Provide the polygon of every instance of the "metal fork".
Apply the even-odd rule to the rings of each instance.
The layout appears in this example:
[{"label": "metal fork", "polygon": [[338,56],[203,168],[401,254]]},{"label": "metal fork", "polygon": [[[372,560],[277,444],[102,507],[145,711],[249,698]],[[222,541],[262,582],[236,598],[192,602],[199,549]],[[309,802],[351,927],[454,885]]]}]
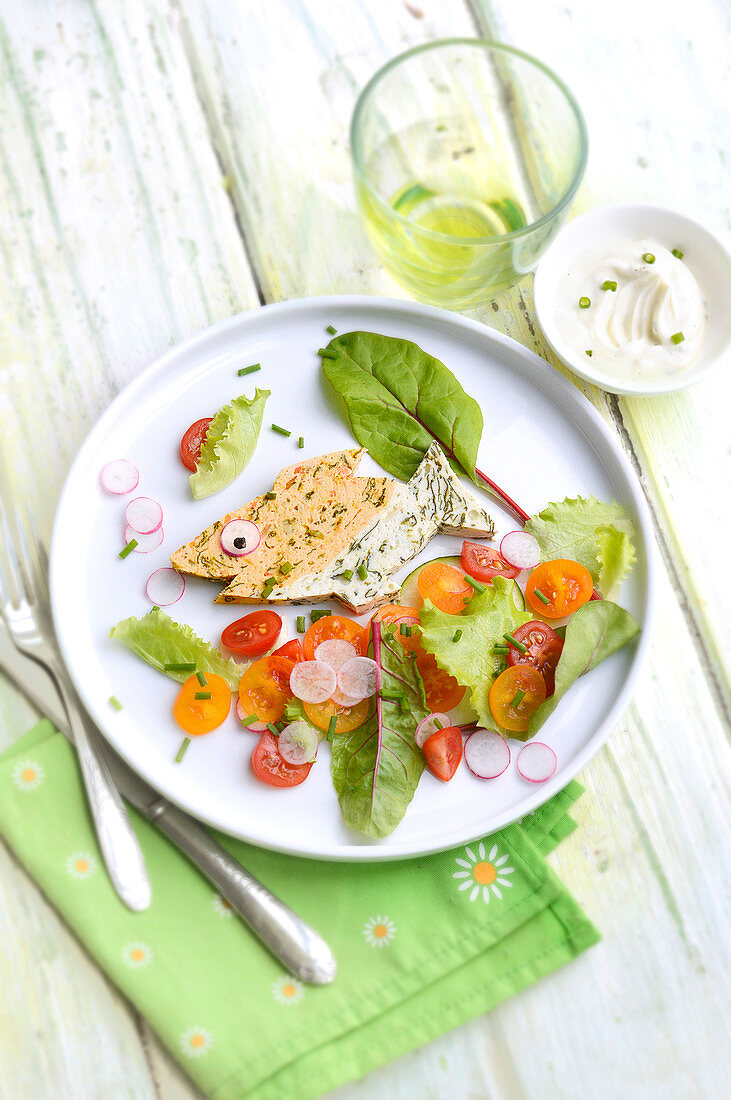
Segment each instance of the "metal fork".
[{"label": "metal fork", "polygon": [[0,454],[0,609],[16,648],[46,669],[52,677],[62,699],[77,752],[90,808],[102,854],[112,882],[119,896],[131,910],[140,911],[148,907],[151,900],[151,889],[142,853],[121,797],[114,784],[108,767],[97,744],[98,735],[78,696],[61,657],[50,612],[46,579],[48,573],[46,556],[28,510],[23,517],[17,504],[8,497],[8,475]]}]

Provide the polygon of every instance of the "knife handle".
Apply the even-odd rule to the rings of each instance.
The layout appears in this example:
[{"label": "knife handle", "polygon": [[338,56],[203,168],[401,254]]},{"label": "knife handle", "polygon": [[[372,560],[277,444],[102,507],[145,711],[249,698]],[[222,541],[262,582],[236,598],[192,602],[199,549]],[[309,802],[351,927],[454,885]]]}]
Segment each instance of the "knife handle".
[{"label": "knife handle", "polygon": [[147,815],[199,869],[230,903],[235,910],[269,949],[288,969],[292,975],[312,984],[328,984],[335,979],[336,961],[329,947],[317,933],[237,862],[197,821],[164,799],[160,799],[147,810]]}]

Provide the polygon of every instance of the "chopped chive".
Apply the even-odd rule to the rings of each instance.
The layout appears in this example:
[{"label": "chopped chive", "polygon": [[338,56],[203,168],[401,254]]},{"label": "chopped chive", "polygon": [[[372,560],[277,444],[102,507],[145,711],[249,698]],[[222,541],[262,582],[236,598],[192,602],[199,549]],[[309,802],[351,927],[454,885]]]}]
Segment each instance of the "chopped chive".
[{"label": "chopped chive", "polygon": [[684,341],[685,339],[683,332],[679,331],[671,336],[671,340],[674,345],[677,345]]},{"label": "chopped chive", "polygon": [[311,537],[320,539],[324,539],[325,537],[324,533],[316,529],[312,528],[308,526],[306,529],[306,533]]},{"label": "chopped chive", "polygon": [[408,703],[405,697],[402,697],[399,701],[399,707],[401,715],[404,716],[409,713],[409,708]]},{"label": "chopped chive", "polygon": [[329,334],[334,335],[337,333],[337,329],[331,324],[327,326],[326,330]]},{"label": "chopped chive", "polygon": [[257,363],[250,366],[244,368],[240,368],[237,372],[238,376],[242,376],[250,374],[261,370],[261,364]]},{"label": "chopped chive", "polygon": [[417,654],[416,652],[412,650],[413,651],[409,651],[407,655],[410,660],[415,661],[417,660]]},{"label": "chopped chive", "polygon": [[589,308],[591,304],[590,298],[586,296],[581,296],[578,301],[579,308],[585,309]]},{"label": "chopped chive", "polygon": [[471,596],[467,596],[463,598],[463,604],[465,604],[465,605],[469,603],[472,597]]},{"label": "chopped chive", "polygon": [[549,605],[551,601],[543,592],[537,589],[534,589],[534,594],[540,601],[546,605]]},{"label": "chopped chive", "polygon": [[267,722],[267,727],[274,736],[278,738],[279,732],[280,732],[275,724],[271,722]]},{"label": "chopped chive", "polygon": [[272,423],[270,426],[272,431],[283,436],[287,437],[291,436],[292,432],[276,424]]},{"label": "chopped chive", "polygon": [[301,616],[297,616],[296,623],[296,628],[298,633],[304,633],[306,629],[306,621],[304,615],[299,615]]},{"label": "chopped chive", "polygon": [[264,599],[268,598],[271,592],[276,585],[276,581],[274,577],[269,577],[265,579],[265,581],[262,590],[262,595]]},{"label": "chopped chive", "polygon": [[178,751],[174,759],[176,763],[180,763],[182,761],[185,754],[191,742],[191,738],[185,737],[182,742]]},{"label": "chopped chive", "polygon": [[286,726],[286,722],[280,719],[275,723],[275,727],[277,731],[277,733],[281,733]]},{"label": "chopped chive", "polygon": [[648,264],[654,264],[656,259],[655,255],[649,252],[645,252],[642,256],[643,261]]},{"label": "chopped chive", "polygon": [[511,635],[507,633],[503,635],[507,642],[509,646],[512,646],[524,655],[527,651],[527,647],[520,642]]},{"label": "chopped chive", "polygon": [[212,697],[212,692],[196,692],[194,696],[194,700],[210,700]]},{"label": "chopped chive", "polygon": [[341,575],[346,581],[350,581],[354,575],[352,569],[345,569]]},{"label": "chopped chive", "polygon": [[185,663],[167,663],[163,666],[165,672],[184,671],[194,672],[196,668],[195,662],[187,662]]},{"label": "chopped chive", "polygon": [[684,255],[683,251],[677,248],[672,248],[672,255],[679,259],[682,259]]},{"label": "chopped chive", "polygon": [[392,701],[400,701],[404,696],[402,692],[394,691],[390,691],[382,688],[378,693],[381,699]]},{"label": "chopped chive", "polygon": [[123,706],[116,696],[112,695],[109,699],[109,704],[117,711],[123,710]]},{"label": "chopped chive", "polygon": [[457,629],[454,634],[452,640],[455,643],[459,641],[463,633],[462,629]]},{"label": "chopped chive", "polygon": [[248,726],[254,723],[259,721],[258,716],[254,713],[248,715],[241,719],[241,721],[244,726]]},{"label": "chopped chive", "polygon": [[281,573],[286,576],[293,570],[293,566],[290,562],[286,561],[279,566],[280,572]]},{"label": "chopped chive", "polygon": [[511,707],[515,707],[519,706],[523,699],[525,695],[524,691],[519,689],[516,693],[511,702]]},{"label": "chopped chive", "polygon": [[301,436],[298,439],[298,447],[299,449],[303,449],[305,444],[304,438],[305,437]]},{"label": "chopped chive", "polygon": [[310,614],[310,618],[312,623],[316,622],[323,617],[327,617],[332,615],[332,610],[313,610]]},{"label": "chopped chive", "polygon": [[327,348],[318,349],[318,355],[322,358],[334,359],[338,356],[336,352]]},{"label": "chopped chive", "polygon": [[337,722],[337,715],[332,715],[329,722],[327,733],[327,740],[331,742],[335,733]]},{"label": "chopped chive", "polygon": [[200,671],[196,671],[196,677],[200,686],[203,687],[207,686],[207,680],[204,673]]},{"label": "chopped chive", "polygon": [[412,633],[412,626],[405,624],[400,624],[400,636],[411,637]]},{"label": "chopped chive", "polygon": [[357,569],[358,578],[365,582],[368,576],[368,571],[367,567],[364,563],[360,563]]},{"label": "chopped chive", "polygon": [[277,494],[275,492],[271,491],[267,491],[264,495],[265,499],[267,500],[271,500],[276,499]]},{"label": "chopped chive", "polygon": [[585,353],[588,357],[592,357],[593,353],[591,349],[587,349],[585,352]]},{"label": "chopped chive", "polygon": [[617,282],[614,280],[605,280],[600,288],[604,291],[617,291]]},{"label": "chopped chive", "polygon": [[154,605],[151,610],[154,612],[160,610],[160,607],[158,605]]},{"label": "chopped chive", "polygon": [[436,718],[434,720],[434,724],[438,730],[444,728],[444,724],[442,723],[440,719]]},{"label": "chopped chive", "polygon": [[465,579],[469,585],[473,588],[475,592],[479,594],[485,592],[485,586],[480,583],[465,573]]},{"label": "chopped chive", "polygon": [[505,645],[500,643],[496,643],[493,647],[493,652],[497,654],[508,654],[510,649],[509,645]]},{"label": "chopped chive", "polygon": [[138,541],[133,537],[120,552],[118,556],[123,559],[127,557],[138,545]]}]

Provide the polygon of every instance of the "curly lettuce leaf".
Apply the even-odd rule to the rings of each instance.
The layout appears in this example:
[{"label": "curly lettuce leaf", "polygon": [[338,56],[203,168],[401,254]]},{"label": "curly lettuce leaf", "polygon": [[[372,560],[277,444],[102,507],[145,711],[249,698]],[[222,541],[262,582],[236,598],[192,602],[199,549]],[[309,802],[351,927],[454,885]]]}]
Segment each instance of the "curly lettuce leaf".
[{"label": "curly lettuce leaf", "polygon": [[634,525],[622,506],[614,502],[607,504],[592,496],[587,498],[578,497],[550,503],[536,516],[531,517],[524,528],[538,539],[543,559],[564,558],[580,562],[591,574],[596,588],[605,598],[610,595],[630,570],[635,560],[635,553],[632,540]]},{"label": "curly lettuce leaf", "polygon": [[129,617],[110,629],[110,636],[123,644],[153,667],[179,682],[184,682],[192,673],[188,671],[166,671],[165,664],[194,663],[197,671],[223,677],[232,688],[237,688],[243,672],[243,667],[234,661],[225,657],[211,645],[197,636],[189,626],[177,622],[159,609],[152,610],[142,618]]},{"label": "curly lettuce leaf", "polygon": [[253,398],[241,395],[217,412],[208,429],[196,470],[190,477],[192,496],[197,500],[210,496],[224,488],[240,475],[254,454],[262,422],[264,406],[271,391],[257,389]]},{"label": "curly lettuce leaf", "polygon": [[[489,691],[500,664],[500,658],[492,652],[495,642],[504,643],[504,633],[512,633],[521,625],[531,620],[531,616],[516,605],[516,596],[522,602],[514,582],[498,576],[483,592],[473,597],[460,615],[445,614],[427,601],[420,612],[422,645],[435,656],[437,663],[468,689],[470,706],[477,712],[479,724],[492,728],[494,723],[489,706]],[[458,641],[453,641],[456,629],[461,629],[462,633]]]}]

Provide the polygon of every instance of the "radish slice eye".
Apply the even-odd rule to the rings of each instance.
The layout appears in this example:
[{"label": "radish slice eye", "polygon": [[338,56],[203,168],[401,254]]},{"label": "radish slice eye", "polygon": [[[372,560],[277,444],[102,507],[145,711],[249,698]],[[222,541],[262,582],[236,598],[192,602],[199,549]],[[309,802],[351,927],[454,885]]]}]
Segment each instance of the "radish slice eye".
[{"label": "radish slice eye", "polygon": [[142,534],[127,526],[124,535],[125,545],[134,539],[137,544],[134,548],[133,553],[149,553],[157,549],[162,544],[164,537],[164,532],[162,527],[157,528],[155,531],[149,534]]},{"label": "radish slice eye", "polygon": [[469,769],[477,778],[484,779],[498,778],[507,768],[511,759],[510,747],[505,739],[494,731],[478,730],[471,734],[465,743],[464,758]]},{"label": "radish slice eye", "polygon": [[134,464],[124,459],[117,459],[109,462],[103,467],[100,473],[100,482],[105,491],[115,495],[123,495],[132,491],[137,485],[139,481],[139,471]]},{"label": "radish slice eye", "polygon": [[163,515],[163,510],[158,502],[148,497],[137,497],[128,503],[125,513],[126,524],[135,532],[145,535],[153,533],[159,529],[162,523]]},{"label": "radish slice eye", "polygon": [[530,742],[520,752],[517,759],[517,767],[520,775],[529,782],[538,783],[545,782],[553,776],[557,767],[557,758],[554,750],[544,743],[538,742]]},{"label": "radish slice eye", "polygon": [[345,662],[358,655],[354,645],[345,639],[329,639],[319,644],[314,651],[315,660],[324,662],[332,667],[337,672]]},{"label": "radish slice eye", "polygon": [[512,566],[522,569],[533,569],[538,565],[541,559],[540,547],[536,538],[528,532],[521,530],[517,530],[508,533],[503,538],[500,545],[500,555]]},{"label": "radish slice eye", "polygon": [[448,727],[453,724],[449,717],[443,713],[438,712],[430,714],[417,725],[415,733],[415,741],[417,746],[422,748],[426,740],[435,732],[439,729]]},{"label": "radish slice eye", "polygon": [[247,520],[232,520],[221,530],[220,539],[221,549],[228,555],[234,557],[241,557],[252,553],[259,545],[261,541],[261,533],[256,524]]},{"label": "radish slice eye", "polygon": [[181,598],[185,589],[185,580],[177,571],[169,567],[162,567],[153,572],[147,581],[146,593],[151,602],[159,607],[171,605]]},{"label": "radish slice eye", "polygon": [[[255,721],[243,727],[250,732],[258,735],[259,734],[268,728],[266,723]],[[236,714],[238,719],[243,723],[243,719],[248,717],[248,712],[245,712],[241,704],[240,698],[236,700]]]},{"label": "radish slice eye", "polygon": [[377,690],[377,675],[378,665],[373,659],[361,656],[356,656],[351,658],[342,665],[337,674],[337,685],[340,692],[344,695],[360,701],[374,695]]},{"label": "radish slice eye", "polygon": [[315,704],[324,702],[330,698],[336,687],[337,682],[335,670],[323,662],[313,661],[300,662],[295,664],[290,675],[290,688],[294,695],[302,701]]},{"label": "radish slice eye", "polygon": [[295,721],[284,728],[280,733],[277,739],[277,745],[279,753],[286,762],[295,765],[312,762],[316,758],[319,741],[319,736],[309,724],[303,721]]}]

